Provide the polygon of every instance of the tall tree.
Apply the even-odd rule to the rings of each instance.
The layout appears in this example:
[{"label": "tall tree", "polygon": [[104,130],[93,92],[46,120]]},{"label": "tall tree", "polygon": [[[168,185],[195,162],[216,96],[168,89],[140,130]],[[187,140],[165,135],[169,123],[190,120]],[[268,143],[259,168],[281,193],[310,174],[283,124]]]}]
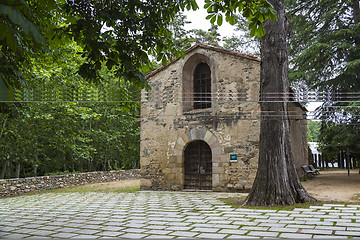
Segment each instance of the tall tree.
[{"label": "tall tree", "polygon": [[261,68],[261,73],[260,94],[264,97],[261,97],[261,120],[258,171],[251,191],[246,201],[246,205],[291,205],[297,202],[303,202],[316,200],[308,194],[301,184],[295,167],[294,160],[291,148],[288,109],[290,98],[288,93],[290,89],[288,75],[288,61],[287,44],[288,22],[285,13],[285,4],[284,0],[270,0],[277,12],[277,20],[272,22],[268,21],[264,21],[265,36],[260,40],[261,46],[260,48],[262,61]]},{"label": "tall tree", "polygon": [[[257,174],[251,190],[245,202],[246,205],[291,205],[297,202],[303,202],[315,200],[312,196],[308,194],[301,184],[295,167],[294,160],[291,149],[288,110],[289,95],[288,62],[287,44],[288,22],[285,13],[285,5],[284,0],[269,0],[277,13],[277,20],[273,21],[267,20],[262,23],[265,31],[265,36],[260,39],[261,63],[260,97],[261,115],[259,157]],[[216,5],[215,0],[212,4]],[[253,31],[250,35],[254,35]]]}]

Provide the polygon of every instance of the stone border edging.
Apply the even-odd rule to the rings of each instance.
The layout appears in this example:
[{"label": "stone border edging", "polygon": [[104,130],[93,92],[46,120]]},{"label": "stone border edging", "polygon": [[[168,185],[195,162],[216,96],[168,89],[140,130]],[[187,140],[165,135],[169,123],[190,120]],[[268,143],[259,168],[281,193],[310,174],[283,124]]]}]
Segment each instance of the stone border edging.
[{"label": "stone border edging", "polygon": [[66,187],[71,186],[88,184],[95,183],[115,181],[119,180],[136,179],[140,178],[140,169],[133,169],[131,170],[103,171],[93,172],[77,173],[65,175],[46,176],[32,177],[22,178],[4,179],[0,179],[0,197],[6,197],[15,196],[20,194],[32,192],[37,191],[54,189]]}]

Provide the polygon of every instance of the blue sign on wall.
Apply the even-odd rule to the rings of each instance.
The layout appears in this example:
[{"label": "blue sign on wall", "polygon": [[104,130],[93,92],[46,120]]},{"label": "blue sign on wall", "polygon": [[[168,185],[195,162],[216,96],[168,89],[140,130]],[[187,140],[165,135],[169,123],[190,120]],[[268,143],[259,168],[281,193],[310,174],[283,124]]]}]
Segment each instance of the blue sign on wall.
[{"label": "blue sign on wall", "polygon": [[237,162],[238,158],[238,155],[236,154],[230,154],[230,162]]}]

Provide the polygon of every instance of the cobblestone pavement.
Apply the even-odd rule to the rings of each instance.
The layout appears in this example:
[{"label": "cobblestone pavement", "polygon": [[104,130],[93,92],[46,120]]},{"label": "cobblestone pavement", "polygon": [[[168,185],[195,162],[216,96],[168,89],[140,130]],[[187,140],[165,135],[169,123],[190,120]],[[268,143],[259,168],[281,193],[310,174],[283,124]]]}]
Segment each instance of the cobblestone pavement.
[{"label": "cobblestone pavement", "polygon": [[223,203],[220,199],[235,195],[206,192],[201,193],[175,192],[102,193],[88,192],[90,193],[51,193],[0,199],[0,238],[32,238],[36,239],[45,238],[157,238],[242,238],[325,238],[330,239],[337,238],[360,237],[360,205],[326,204],[322,206],[313,206],[309,208],[298,208],[291,211],[271,210],[237,209]]}]

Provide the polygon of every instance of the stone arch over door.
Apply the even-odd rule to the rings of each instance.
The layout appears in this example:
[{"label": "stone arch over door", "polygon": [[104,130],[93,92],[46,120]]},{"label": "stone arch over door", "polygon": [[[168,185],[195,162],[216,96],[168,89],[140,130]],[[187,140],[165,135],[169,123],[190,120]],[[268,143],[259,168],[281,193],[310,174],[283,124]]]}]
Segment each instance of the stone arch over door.
[{"label": "stone arch over door", "polygon": [[182,188],[184,188],[185,178],[184,162],[185,158],[184,155],[186,147],[192,142],[201,140],[205,142],[209,147],[211,151],[212,173],[212,189],[216,188],[219,184],[219,179],[221,178],[220,173],[224,171],[219,171],[218,167],[220,159],[221,151],[221,147],[220,143],[217,138],[213,133],[208,130],[204,129],[191,129],[191,130],[181,134],[180,135],[177,140],[174,149],[173,156],[176,157],[178,163],[182,170],[181,172],[182,178]]}]

